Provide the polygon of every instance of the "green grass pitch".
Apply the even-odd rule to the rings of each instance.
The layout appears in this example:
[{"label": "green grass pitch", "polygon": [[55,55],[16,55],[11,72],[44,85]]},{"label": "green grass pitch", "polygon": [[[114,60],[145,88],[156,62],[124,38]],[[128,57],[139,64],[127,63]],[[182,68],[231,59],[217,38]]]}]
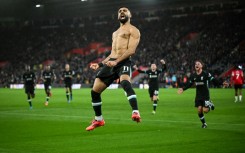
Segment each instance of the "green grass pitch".
[{"label": "green grass pitch", "polygon": [[177,95],[177,89],[160,89],[160,99],[156,115],[151,115],[152,103],[150,102],[147,90],[135,89],[138,99],[138,103],[142,118],[142,122],[138,124],[131,120],[131,109],[122,89],[113,90],[108,89],[102,94],[103,104],[103,115],[106,123],[104,127],[97,128],[93,131],[87,132],[85,129],[90,123],[94,115],[90,98],[90,89],[85,89],[73,90],[73,100],[69,105],[66,101],[65,93],[64,89],[52,89],[52,96],[48,107],[44,106],[45,97],[44,90],[36,90],[36,96],[33,100],[33,109],[29,110],[28,104],[26,100],[26,96],[23,89],[16,90],[6,89],[0,89],[0,152],[3,153],[245,153],[245,101],[238,103],[234,103],[234,93],[233,89],[210,89],[212,99],[216,106],[215,110],[208,113],[205,117],[208,125],[208,129],[202,129],[194,104],[195,89],[190,89],[186,91],[181,95]]}]

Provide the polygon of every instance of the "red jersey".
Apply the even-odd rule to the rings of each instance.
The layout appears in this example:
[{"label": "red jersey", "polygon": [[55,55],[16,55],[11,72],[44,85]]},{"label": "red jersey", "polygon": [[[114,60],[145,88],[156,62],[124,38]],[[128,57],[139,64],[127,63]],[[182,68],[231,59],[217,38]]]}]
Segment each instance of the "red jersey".
[{"label": "red jersey", "polygon": [[231,78],[231,82],[234,84],[238,85],[242,85],[244,80],[243,73],[243,71],[241,70],[236,69],[232,71]]}]

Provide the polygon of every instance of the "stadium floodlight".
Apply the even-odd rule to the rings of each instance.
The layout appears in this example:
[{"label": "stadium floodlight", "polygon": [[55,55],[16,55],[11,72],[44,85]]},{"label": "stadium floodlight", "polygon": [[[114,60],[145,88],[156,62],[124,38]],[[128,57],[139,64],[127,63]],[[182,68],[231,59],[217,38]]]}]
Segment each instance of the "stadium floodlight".
[{"label": "stadium floodlight", "polygon": [[37,9],[38,8],[42,6],[40,4],[36,4]]},{"label": "stadium floodlight", "polygon": [[86,0],[81,0],[81,2],[84,2],[88,0]]}]

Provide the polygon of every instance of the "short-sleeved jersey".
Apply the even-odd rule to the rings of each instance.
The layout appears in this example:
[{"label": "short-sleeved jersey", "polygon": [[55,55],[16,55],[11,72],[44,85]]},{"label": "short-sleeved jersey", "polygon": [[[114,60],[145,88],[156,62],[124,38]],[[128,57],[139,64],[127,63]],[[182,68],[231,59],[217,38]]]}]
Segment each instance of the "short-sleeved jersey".
[{"label": "short-sleeved jersey", "polygon": [[196,100],[210,100],[209,87],[209,81],[210,81],[214,79],[211,74],[203,71],[202,70],[201,74],[198,75],[197,73],[193,73],[190,77],[187,84],[183,89],[183,90],[187,90],[189,88],[195,83],[196,87]]},{"label": "short-sleeved jersey", "polygon": [[236,85],[242,85],[244,80],[243,71],[241,70],[235,69],[237,70],[233,70],[231,74],[231,82]]},{"label": "short-sleeved jersey", "polygon": [[74,74],[74,71],[70,70],[68,71],[63,71],[62,76],[64,78],[64,82],[67,83],[72,83],[72,78]]},{"label": "short-sleeved jersey", "polygon": [[166,65],[164,64],[163,63],[162,69],[158,69],[155,71],[150,70],[152,69],[146,70],[138,70],[139,73],[144,73],[148,75],[148,79],[149,87],[153,87],[158,88],[159,86],[159,79],[158,77],[160,74],[161,73],[166,69]]},{"label": "short-sleeved jersey", "polygon": [[35,73],[33,72],[25,72],[23,75],[24,84],[28,86],[29,85],[34,85],[35,83]]},{"label": "short-sleeved jersey", "polygon": [[55,74],[53,72],[49,71],[44,71],[42,75],[42,76],[45,80],[44,83],[47,84],[51,84],[53,77],[54,79]]}]

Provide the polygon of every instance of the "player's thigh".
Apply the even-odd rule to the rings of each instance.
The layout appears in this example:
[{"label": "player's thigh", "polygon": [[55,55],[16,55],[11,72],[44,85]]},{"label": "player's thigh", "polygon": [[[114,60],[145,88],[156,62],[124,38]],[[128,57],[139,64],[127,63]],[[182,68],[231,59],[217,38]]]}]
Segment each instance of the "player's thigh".
[{"label": "player's thigh", "polygon": [[150,97],[153,98],[154,92],[154,90],[150,88],[149,87],[148,92]]},{"label": "player's thigh", "polygon": [[92,90],[98,93],[100,93],[104,91],[107,87],[107,86],[103,81],[102,82],[100,78],[96,78],[94,82],[94,84]]},{"label": "player's thigh", "polygon": [[130,76],[126,74],[122,74],[120,77],[120,82],[124,80],[126,80],[130,82],[131,82],[130,77]]}]

